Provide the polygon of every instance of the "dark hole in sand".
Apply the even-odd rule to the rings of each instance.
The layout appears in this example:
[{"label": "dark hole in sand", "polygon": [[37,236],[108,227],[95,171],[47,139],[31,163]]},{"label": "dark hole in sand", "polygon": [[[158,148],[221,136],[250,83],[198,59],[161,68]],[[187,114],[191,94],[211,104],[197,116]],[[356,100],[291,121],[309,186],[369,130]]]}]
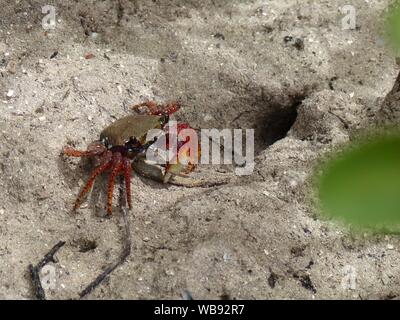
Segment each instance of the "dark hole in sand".
[{"label": "dark hole in sand", "polygon": [[98,244],[97,244],[96,240],[92,240],[84,238],[82,238],[77,241],[77,245],[79,249],[79,252],[85,253],[93,250],[97,248]]},{"label": "dark hole in sand", "polygon": [[232,122],[238,128],[253,128],[255,137],[255,153],[257,154],[261,152],[271,145],[285,137],[295,122],[298,114],[297,110],[298,108],[306,97],[306,93],[302,92],[298,93],[269,98],[264,95],[259,96],[243,103],[247,105],[247,109],[236,117]]},{"label": "dark hole in sand", "polygon": [[269,113],[261,119],[256,128],[256,147],[258,144],[258,149],[262,149],[268,146],[285,137],[288,131],[289,131],[296,120],[297,116],[297,105],[294,105],[289,108],[278,108]]}]

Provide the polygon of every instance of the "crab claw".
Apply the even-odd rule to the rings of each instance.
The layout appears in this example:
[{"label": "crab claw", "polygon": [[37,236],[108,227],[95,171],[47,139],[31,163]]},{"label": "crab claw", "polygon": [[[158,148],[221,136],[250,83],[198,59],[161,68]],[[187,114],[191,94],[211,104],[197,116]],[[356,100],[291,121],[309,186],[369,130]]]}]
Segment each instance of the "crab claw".
[{"label": "crab claw", "polygon": [[168,163],[165,170],[165,174],[163,180],[164,183],[168,183],[172,176],[176,175],[181,176],[189,173],[195,169],[197,163],[200,158],[200,146],[197,141],[197,136],[196,138],[195,145],[191,144],[191,139],[189,138],[185,141],[183,145],[178,143],[178,153],[174,162],[175,163]]},{"label": "crab claw", "polygon": [[175,175],[182,175],[182,173],[186,173],[184,174],[191,172],[194,168],[196,166],[192,165],[191,164],[191,168],[189,168],[189,165],[182,165],[184,164],[178,162],[177,164],[168,164],[166,168],[163,180],[163,183],[168,183],[171,178]]}]

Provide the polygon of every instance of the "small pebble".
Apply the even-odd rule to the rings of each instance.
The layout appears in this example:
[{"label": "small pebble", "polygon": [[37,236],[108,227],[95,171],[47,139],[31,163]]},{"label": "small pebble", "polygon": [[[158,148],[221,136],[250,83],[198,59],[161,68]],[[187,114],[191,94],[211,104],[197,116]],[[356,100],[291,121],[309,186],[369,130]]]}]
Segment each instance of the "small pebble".
[{"label": "small pebble", "polygon": [[13,97],[14,93],[14,90],[11,89],[9,90],[8,91],[6,94],[7,97],[9,98]]},{"label": "small pebble", "polygon": [[166,275],[170,276],[174,276],[175,274],[173,270],[165,270]]},{"label": "small pebble", "polygon": [[298,38],[295,40],[294,47],[298,50],[304,50],[304,41],[302,39]]},{"label": "small pebble", "polygon": [[91,53],[86,53],[84,57],[86,58],[84,59],[91,59],[95,57],[95,55]]},{"label": "small pebble", "polygon": [[229,254],[228,253],[224,253],[223,258],[224,262],[227,262],[231,260],[231,258]]},{"label": "small pebble", "polygon": [[390,244],[388,244],[387,247],[387,249],[392,250],[394,249],[394,245]]},{"label": "small pebble", "polygon": [[55,51],[51,54],[50,59],[56,58],[55,57],[58,55],[58,51]]},{"label": "small pebble", "polygon": [[284,40],[285,43],[290,42],[294,39],[293,38],[292,36],[286,36],[285,35]]},{"label": "small pebble", "polygon": [[97,38],[99,34],[96,32],[91,32],[90,35],[91,38],[96,39]]}]

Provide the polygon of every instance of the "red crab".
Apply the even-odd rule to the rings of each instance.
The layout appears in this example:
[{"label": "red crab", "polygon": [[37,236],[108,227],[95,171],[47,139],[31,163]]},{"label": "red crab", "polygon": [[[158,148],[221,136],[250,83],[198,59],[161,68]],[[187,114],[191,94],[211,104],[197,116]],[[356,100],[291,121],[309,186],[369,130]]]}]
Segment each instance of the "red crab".
[{"label": "red crab", "polygon": [[[89,179],[77,197],[74,207],[74,211],[79,207],[85,195],[90,191],[97,176],[105,171],[110,170],[107,195],[108,199],[107,206],[107,212],[110,216],[112,212],[112,202],[115,178],[120,175],[124,175],[128,207],[132,208],[131,199],[131,176],[132,166],[141,174],[166,183],[175,175],[182,173],[188,173],[193,170],[200,155],[200,150],[199,145],[195,153],[191,155],[190,150],[185,150],[184,145],[190,140],[189,136],[185,141],[178,141],[177,146],[177,152],[185,152],[186,162],[184,163],[178,161],[174,164],[166,163],[164,174],[159,167],[145,163],[144,156],[147,149],[154,143],[156,139],[149,142],[145,142],[148,131],[152,129],[161,129],[166,132],[167,144],[167,150],[170,144],[170,139],[168,131],[168,126],[169,116],[179,110],[179,106],[175,103],[171,103],[166,105],[158,105],[154,102],[150,101],[132,107],[137,113],[117,120],[101,132],[100,136],[100,140],[89,145],[86,151],[79,151],[69,146],[65,146],[62,151],[63,155],[75,157],[96,157],[100,159],[100,163],[93,171]],[[177,134],[185,129],[191,129],[189,125],[185,123],[177,123]]]}]

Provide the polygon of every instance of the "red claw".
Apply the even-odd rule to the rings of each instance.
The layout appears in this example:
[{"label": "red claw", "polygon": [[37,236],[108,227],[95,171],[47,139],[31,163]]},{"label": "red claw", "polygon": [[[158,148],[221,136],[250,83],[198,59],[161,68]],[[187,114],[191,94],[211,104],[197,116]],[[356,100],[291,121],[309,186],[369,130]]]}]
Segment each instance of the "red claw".
[{"label": "red claw", "polygon": [[[148,101],[143,103],[132,106],[132,109],[138,112],[143,113],[143,112],[152,115],[170,115],[176,112],[180,109],[180,106],[176,103],[175,102],[166,104],[167,105],[159,105],[157,104],[153,101]],[[147,107],[147,111],[144,111],[140,109],[143,107]]]}]

